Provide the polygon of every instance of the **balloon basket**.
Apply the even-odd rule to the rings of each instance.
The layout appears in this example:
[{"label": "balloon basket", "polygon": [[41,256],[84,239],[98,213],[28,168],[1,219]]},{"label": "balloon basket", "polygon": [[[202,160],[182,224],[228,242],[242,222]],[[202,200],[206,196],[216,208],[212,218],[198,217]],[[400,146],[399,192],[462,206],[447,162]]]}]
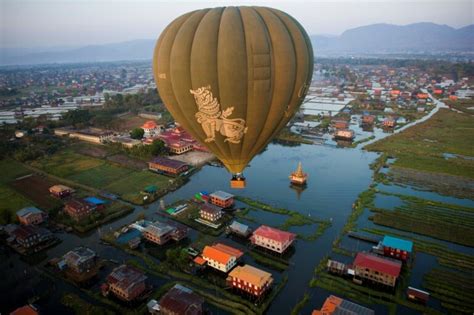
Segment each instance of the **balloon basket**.
[{"label": "balloon basket", "polygon": [[246,187],[246,182],[245,178],[232,178],[230,181],[230,187],[234,189],[242,189]]}]

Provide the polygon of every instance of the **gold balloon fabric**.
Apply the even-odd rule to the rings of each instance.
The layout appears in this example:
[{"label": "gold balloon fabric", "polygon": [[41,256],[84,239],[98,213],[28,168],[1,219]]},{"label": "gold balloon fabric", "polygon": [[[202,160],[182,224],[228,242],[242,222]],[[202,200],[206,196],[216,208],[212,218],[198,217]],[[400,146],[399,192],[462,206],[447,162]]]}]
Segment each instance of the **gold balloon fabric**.
[{"label": "gold balloon fabric", "polygon": [[178,123],[219,158],[229,171],[235,174],[241,173],[252,158],[261,151],[288,122],[296,112],[303,101],[311,81],[313,70],[313,52],[309,37],[297,21],[286,13],[275,9],[263,7],[221,7],[190,12],[179,17],[167,26],[159,38],[154,51],[153,69],[158,91],[165,105]]}]

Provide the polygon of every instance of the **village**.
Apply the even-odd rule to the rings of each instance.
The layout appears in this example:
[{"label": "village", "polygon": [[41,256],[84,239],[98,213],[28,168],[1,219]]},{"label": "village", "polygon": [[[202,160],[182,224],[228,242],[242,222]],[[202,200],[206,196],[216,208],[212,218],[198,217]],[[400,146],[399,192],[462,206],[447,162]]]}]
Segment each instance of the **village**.
[{"label": "village", "polygon": [[[326,238],[334,225],[332,216],[323,215],[268,199],[264,202],[249,189],[241,191],[219,184],[218,175],[206,180],[200,177],[204,168],[207,174],[223,171],[222,166],[208,150],[173,120],[162,106],[155,106],[159,111],[135,111],[128,108],[110,116],[107,127],[94,118],[120,99],[111,89],[116,89],[129,95],[148,95],[148,88],[131,88],[144,82],[136,70],[126,70],[127,84],[96,87],[104,93],[96,99],[91,95],[87,105],[71,108],[69,120],[62,113],[40,121],[15,113],[18,126],[6,125],[12,150],[38,145],[41,152],[32,159],[27,153],[22,161],[9,156],[0,163],[5,176],[1,184],[6,207],[0,229],[3,244],[20,257],[42,257],[38,267],[51,278],[78,289],[80,294],[68,295],[68,307],[91,304],[103,311],[104,304],[110,307],[112,313],[130,313],[137,308],[138,313],[161,314],[198,314],[213,313],[264,314],[275,298],[288,287],[288,273],[301,263],[307,248],[322,238],[330,245],[334,253],[317,261],[310,287],[328,289],[328,281],[369,293],[378,292],[388,301],[402,301],[413,309],[432,310],[433,298],[421,285],[408,285],[406,278],[416,263],[415,251],[427,249],[394,229],[373,235],[349,229],[335,239]],[[438,101],[445,101],[455,111],[459,103],[472,97],[468,78],[461,77],[456,80],[420,70],[415,66],[404,67],[344,65],[336,66],[329,62],[316,65],[313,83],[299,113],[276,139],[276,143],[298,145],[318,145],[331,148],[354,148],[392,134],[407,125],[421,119],[440,106]],[[359,303],[340,287],[311,308],[312,314],[335,314],[349,310],[357,314],[375,314],[378,310],[362,299]],[[289,162],[291,170],[285,169],[284,187],[297,191],[298,197],[314,183],[307,164],[298,158]],[[389,157],[383,155],[384,159],[373,174],[383,183],[386,178],[382,173]],[[95,240],[68,246],[69,235],[77,239],[88,238],[93,233]],[[56,95],[70,100],[47,106],[59,108],[76,101],[68,96]],[[33,314],[40,313],[31,302],[19,307],[19,311],[28,309]],[[364,242],[366,246],[348,248],[348,239]],[[360,198],[351,205],[354,214],[360,209]],[[77,111],[89,111],[89,116],[75,117]],[[370,192],[382,194],[371,187]],[[27,107],[39,105],[28,102]]]}]

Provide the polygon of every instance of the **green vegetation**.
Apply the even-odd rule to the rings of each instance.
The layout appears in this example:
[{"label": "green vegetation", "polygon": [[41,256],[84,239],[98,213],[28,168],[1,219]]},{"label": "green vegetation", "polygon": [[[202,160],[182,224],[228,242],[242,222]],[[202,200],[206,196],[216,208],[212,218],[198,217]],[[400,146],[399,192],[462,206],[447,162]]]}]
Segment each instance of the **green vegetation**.
[{"label": "green vegetation", "polygon": [[9,158],[0,160],[0,173],[2,174],[0,177],[0,224],[6,224],[14,222],[16,219],[16,211],[26,206],[35,205],[32,202],[16,191],[12,189],[8,184],[16,178],[32,173],[28,169],[24,168],[22,164]]},{"label": "green vegetation", "polygon": [[139,171],[123,166],[105,159],[96,158],[77,153],[72,148],[68,148],[57,153],[51,156],[39,159],[30,163],[32,166],[52,175],[100,190],[107,190],[120,196],[125,200],[137,204],[143,204],[143,197],[140,193],[146,187],[150,185],[156,185],[159,189],[156,195],[163,195],[170,189],[178,187],[181,183],[182,179],[171,179],[163,175],[155,174],[145,170]]},{"label": "green vegetation", "polygon": [[447,109],[441,109],[432,118],[425,122],[419,124],[401,132],[376,142],[365,147],[368,151],[375,151],[384,152],[397,158],[393,166],[396,167],[406,168],[435,173],[442,173],[459,176],[463,176],[474,179],[474,160],[457,157],[446,160],[443,154],[447,153],[470,157],[474,157],[474,139],[471,135],[474,127],[474,117],[471,115],[460,114]]},{"label": "green vegetation", "polygon": [[287,269],[288,267],[288,262],[282,259],[277,258],[273,256],[265,255],[261,254],[261,253],[254,250],[253,251],[249,251],[248,253],[256,262],[260,264],[271,268],[279,271],[283,271]]},{"label": "green vegetation", "polygon": [[296,304],[293,308],[291,312],[291,315],[296,315],[300,314],[300,312],[304,306],[308,303],[310,299],[310,295],[307,293],[305,293],[303,299]]},{"label": "green vegetation", "polygon": [[352,206],[352,211],[341,232],[337,239],[333,243],[333,250],[345,255],[351,255],[351,253],[339,247],[341,241],[343,236],[349,232],[355,230],[357,225],[357,221],[367,207],[368,208],[373,207],[374,203],[376,188],[372,187],[367,190],[359,194],[358,198],[355,201]]},{"label": "green vegetation", "polygon": [[[63,147],[67,141],[56,137],[49,134],[49,130],[45,128],[42,134],[34,134],[32,130],[33,126],[37,126],[34,122],[30,123],[30,120],[26,120],[22,123],[24,126],[25,134],[21,139],[17,139],[14,141],[10,141],[14,136],[15,129],[9,126],[0,129],[0,159],[10,157],[22,162],[35,159],[46,155],[54,153]],[[19,125],[17,128],[21,128]]]},{"label": "green vegetation", "polygon": [[454,313],[467,313],[472,314],[474,307],[474,278],[471,272],[468,274],[448,271],[443,269],[435,268],[423,276],[423,287],[427,289],[432,296],[440,300],[443,307]]},{"label": "green vegetation", "polygon": [[220,226],[216,229],[198,222],[194,220],[201,217],[199,213],[200,210],[199,205],[191,201],[180,200],[171,205],[171,207],[176,205],[187,204],[188,208],[179,214],[171,217],[171,218],[199,231],[202,233],[214,236],[219,236],[225,229],[226,225],[232,218],[231,214],[226,213],[216,222],[212,222],[215,224],[220,224]]},{"label": "green vegetation", "polygon": [[62,296],[61,301],[62,304],[72,309],[76,314],[97,315],[104,315],[115,314],[115,312],[103,307],[93,305],[85,301],[77,295],[73,293],[67,293]]},{"label": "green vegetation", "polygon": [[127,155],[141,160],[148,161],[154,157],[160,155],[164,155],[168,154],[168,149],[163,141],[159,139],[155,139],[151,144],[147,145],[138,145],[130,148],[126,147],[119,143],[111,143],[107,144],[108,148],[116,153],[123,153]]},{"label": "green vegetation", "polygon": [[237,216],[255,222],[257,221],[248,215],[249,211],[252,210],[256,211],[260,210],[280,215],[284,215],[288,217],[286,221],[281,225],[276,228],[284,230],[289,230],[291,227],[298,226],[312,225],[317,224],[314,234],[306,235],[297,232],[298,238],[308,241],[313,241],[323,234],[325,230],[331,226],[331,224],[329,220],[316,219],[312,217],[307,216],[295,211],[283,208],[274,207],[268,204],[249,198],[241,196],[236,196],[235,199],[255,208],[247,208],[237,213]]},{"label": "green vegetation", "polygon": [[353,147],[351,148],[354,148],[358,146],[359,144],[367,142],[376,138],[375,137],[373,134],[372,136],[370,136],[366,138],[353,142],[351,146]]},{"label": "green vegetation", "polygon": [[300,135],[294,133],[289,130],[289,128],[285,127],[280,132],[276,137],[277,140],[306,144],[312,144],[314,143],[310,140],[306,139]]},{"label": "green vegetation", "polygon": [[144,129],[140,128],[135,128],[131,131],[130,136],[131,138],[136,139],[142,139],[144,134]]},{"label": "green vegetation", "polygon": [[[392,210],[387,210],[370,206],[370,210],[376,214],[371,218],[375,224],[391,227],[396,229],[420,234],[468,246],[474,246],[474,236],[473,232],[474,224],[474,217],[471,215],[474,209],[467,207],[452,205],[440,202],[436,202],[415,197],[405,196],[399,196],[403,201],[403,205],[396,207]],[[390,195],[388,192],[383,194]]]},{"label": "green vegetation", "polygon": [[466,114],[470,114],[470,115],[474,114],[474,100],[470,99],[462,100],[455,100],[457,101],[447,100],[445,103],[456,110],[462,112]]}]

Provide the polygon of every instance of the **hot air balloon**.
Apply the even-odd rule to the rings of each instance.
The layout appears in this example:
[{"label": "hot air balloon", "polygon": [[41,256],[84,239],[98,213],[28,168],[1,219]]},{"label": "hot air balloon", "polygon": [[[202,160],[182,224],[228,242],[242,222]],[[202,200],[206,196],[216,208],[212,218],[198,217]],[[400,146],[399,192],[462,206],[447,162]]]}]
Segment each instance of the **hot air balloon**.
[{"label": "hot air balloon", "polygon": [[177,122],[195,138],[213,152],[232,174],[231,188],[245,188],[244,169],[252,158],[261,151],[295,114],[304,99],[311,81],[313,70],[313,54],[310,40],[304,29],[294,18],[279,10],[263,7],[220,7],[194,11],[182,15],[169,24],[159,37],[154,52],[153,69],[158,91],[166,107]]}]

